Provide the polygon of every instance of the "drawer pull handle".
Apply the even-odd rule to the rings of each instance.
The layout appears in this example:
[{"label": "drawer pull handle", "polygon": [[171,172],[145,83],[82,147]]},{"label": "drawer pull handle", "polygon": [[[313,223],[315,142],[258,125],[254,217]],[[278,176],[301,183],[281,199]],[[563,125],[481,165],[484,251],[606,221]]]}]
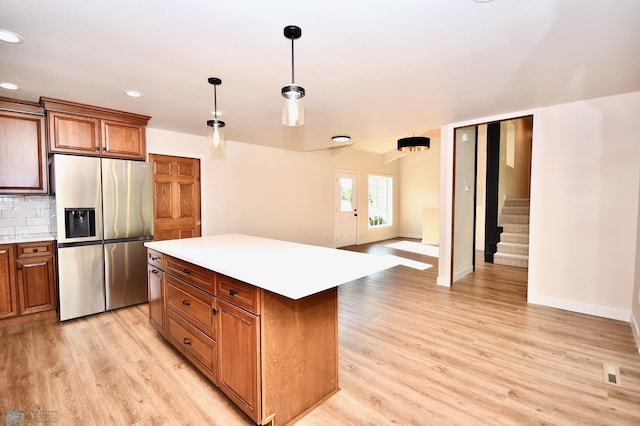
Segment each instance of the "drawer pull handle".
[{"label": "drawer pull handle", "polygon": [[35,253],[39,252],[38,251],[38,248],[34,248],[33,251]]},{"label": "drawer pull handle", "polygon": [[188,269],[184,268],[183,268],[182,272],[187,275],[190,275],[190,271]]},{"label": "drawer pull handle", "polygon": [[192,304],[187,300],[183,299],[182,302],[182,304],[186,306],[190,306]]},{"label": "drawer pull handle", "polygon": [[230,289],[229,291],[229,295],[231,296],[235,296],[236,295],[238,291],[235,289]]},{"label": "drawer pull handle", "polygon": [[150,273],[157,274],[158,274],[158,270],[154,269],[150,271],[152,272]]},{"label": "drawer pull handle", "polygon": [[151,260],[154,261],[159,260],[159,257],[155,256],[151,256]]},{"label": "drawer pull handle", "polygon": [[191,345],[191,340],[187,338],[183,338],[183,344],[187,345]]}]

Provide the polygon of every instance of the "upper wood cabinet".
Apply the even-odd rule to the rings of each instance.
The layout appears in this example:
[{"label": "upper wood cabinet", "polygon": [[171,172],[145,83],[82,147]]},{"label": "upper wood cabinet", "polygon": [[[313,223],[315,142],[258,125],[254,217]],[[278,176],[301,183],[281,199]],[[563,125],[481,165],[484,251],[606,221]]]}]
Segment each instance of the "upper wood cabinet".
[{"label": "upper wood cabinet", "polygon": [[48,190],[47,158],[45,137],[44,110],[39,104],[30,102],[0,97],[0,194],[46,194]]},{"label": "upper wood cabinet", "polygon": [[47,128],[49,143],[49,153],[66,153],[127,159],[144,160],[146,156],[146,126],[150,117],[146,116],[66,101],[41,97],[41,103],[47,114]]}]

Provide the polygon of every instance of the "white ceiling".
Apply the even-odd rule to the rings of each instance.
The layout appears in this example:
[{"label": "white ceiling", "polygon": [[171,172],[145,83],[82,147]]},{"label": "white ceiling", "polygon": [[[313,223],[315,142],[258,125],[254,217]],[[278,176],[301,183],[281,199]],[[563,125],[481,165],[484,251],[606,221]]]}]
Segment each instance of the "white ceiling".
[{"label": "white ceiling", "polygon": [[[640,90],[640,0],[496,0],[485,4],[469,0],[229,0],[225,1],[205,0],[0,0],[0,27],[22,34],[24,42],[15,46],[0,41],[0,79],[22,86],[16,93],[0,89],[0,95],[29,100],[47,96],[153,116],[148,126],[204,136],[212,108],[212,88],[206,81],[211,75],[223,79],[218,89],[218,109],[222,111],[227,139],[300,151],[332,148],[331,135],[348,134],[360,148],[381,152],[392,149],[396,139],[440,128],[442,124],[571,101]],[[296,82],[306,88],[306,125],[294,129],[280,124],[281,88],[291,82],[291,43],[281,33],[286,25],[299,25],[303,36],[295,42]],[[134,100],[123,95],[125,89],[140,90],[145,96]]]}]

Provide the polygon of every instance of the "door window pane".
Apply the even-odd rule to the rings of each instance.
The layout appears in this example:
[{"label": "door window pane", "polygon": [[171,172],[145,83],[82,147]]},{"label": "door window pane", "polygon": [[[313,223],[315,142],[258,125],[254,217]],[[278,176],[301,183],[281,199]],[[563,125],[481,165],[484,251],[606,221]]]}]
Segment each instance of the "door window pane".
[{"label": "door window pane", "polygon": [[353,180],[350,178],[340,178],[340,192],[341,190],[340,199],[340,212],[348,212],[353,211]]}]

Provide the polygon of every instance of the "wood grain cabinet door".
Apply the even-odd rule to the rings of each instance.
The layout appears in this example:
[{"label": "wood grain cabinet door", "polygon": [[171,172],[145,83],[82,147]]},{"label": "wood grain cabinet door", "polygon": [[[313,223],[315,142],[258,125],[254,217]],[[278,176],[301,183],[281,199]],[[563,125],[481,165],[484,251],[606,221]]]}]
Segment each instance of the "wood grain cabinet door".
[{"label": "wood grain cabinet door", "polygon": [[15,260],[14,245],[0,245],[0,318],[6,318],[13,317],[18,315],[17,304],[17,299],[15,289],[15,280],[14,276]]},{"label": "wood grain cabinet door", "polygon": [[17,279],[19,306],[19,310],[20,314],[28,314],[56,308],[55,279],[55,275],[54,260],[53,256],[44,256],[40,257],[30,257],[16,260],[17,268]]},{"label": "wood grain cabinet door", "polygon": [[261,422],[261,412],[259,394],[260,383],[259,378],[259,317],[222,300],[218,299],[218,316],[219,320],[218,327],[218,333],[219,387],[232,401],[257,423]]},{"label": "wood grain cabinet door", "polygon": [[103,139],[102,146],[102,155],[106,157],[116,158],[137,159],[144,160],[146,153],[146,147],[145,126],[109,120],[102,120],[102,135]]},{"label": "wood grain cabinet door", "polygon": [[46,146],[44,126],[44,115],[22,113],[0,110],[0,194],[47,194],[48,188]]},{"label": "wood grain cabinet door", "polygon": [[97,118],[73,114],[69,114],[58,112],[48,112],[48,124],[50,152],[55,153],[69,153],[99,156],[101,147],[100,136],[100,120]]}]

